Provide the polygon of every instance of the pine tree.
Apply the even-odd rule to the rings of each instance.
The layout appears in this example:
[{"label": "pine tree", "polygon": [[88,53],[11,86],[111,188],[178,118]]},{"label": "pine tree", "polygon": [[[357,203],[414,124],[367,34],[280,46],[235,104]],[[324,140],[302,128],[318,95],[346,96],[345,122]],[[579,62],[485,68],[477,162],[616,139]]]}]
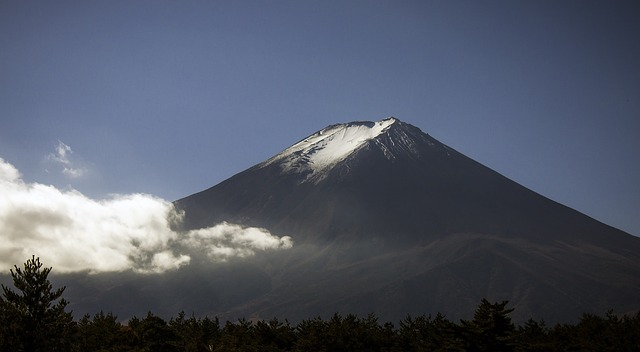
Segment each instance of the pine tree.
[{"label": "pine tree", "polygon": [[512,351],[515,345],[513,340],[515,327],[508,315],[514,310],[505,308],[509,301],[504,301],[500,303],[490,303],[487,299],[483,299],[476,310],[472,321],[462,321],[461,330],[461,334],[467,345],[465,349],[468,351]]},{"label": "pine tree", "polygon": [[65,286],[54,290],[48,278],[51,268],[43,268],[39,258],[33,256],[24,265],[23,270],[15,266],[10,271],[17,292],[1,284],[2,295],[0,299],[0,337],[0,351],[23,351],[27,352],[44,351],[58,351],[67,350],[69,346],[69,337],[73,324],[71,313],[64,311],[68,303],[62,296]]}]

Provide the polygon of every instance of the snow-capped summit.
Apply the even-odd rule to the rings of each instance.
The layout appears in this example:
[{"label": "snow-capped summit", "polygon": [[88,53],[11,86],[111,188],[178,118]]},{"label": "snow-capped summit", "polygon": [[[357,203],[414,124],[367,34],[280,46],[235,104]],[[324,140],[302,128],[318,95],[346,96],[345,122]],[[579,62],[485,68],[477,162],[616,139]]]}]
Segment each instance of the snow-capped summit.
[{"label": "snow-capped summit", "polygon": [[323,172],[346,158],[371,140],[388,130],[391,125],[398,122],[393,116],[377,122],[361,121],[331,125],[315,133],[286,149],[282,152],[263,163],[262,166],[279,163],[283,172],[288,173],[292,172],[305,174],[307,180],[317,180],[322,178]]},{"label": "snow-capped summit", "polygon": [[376,149],[386,160],[392,160],[409,157],[419,159],[425,154],[427,150],[449,157],[454,151],[412,125],[404,123],[393,116],[376,122],[370,121],[357,121],[331,125],[305,138],[257,166],[259,168],[278,166],[283,174],[298,174],[298,183],[318,183],[327,177],[329,172],[338,165],[343,163],[364,149]]}]

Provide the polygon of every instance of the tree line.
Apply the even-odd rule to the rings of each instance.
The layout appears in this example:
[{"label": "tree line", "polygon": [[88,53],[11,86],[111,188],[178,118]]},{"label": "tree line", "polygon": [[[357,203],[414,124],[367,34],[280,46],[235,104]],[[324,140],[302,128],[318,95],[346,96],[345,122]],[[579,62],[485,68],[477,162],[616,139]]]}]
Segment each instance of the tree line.
[{"label": "tree line", "polygon": [[134,317],[124,324],[112,312],[84,316],[77,321],[65,310],[69,302],[62,297],[65,287],[54,289],[47,278],[52,268],[45,268],[35,255],[20,268],[16,266],[10,271],[16,291],[3,285],[0,300],[0,352],[9,351],[246,351],[538,351],[640,351],[640,314],[619,317],[608,311],[604,316],[584,314],[576,324],[559,324],[549,327],[542,321],[530,319],[517,327],[509,316],[513,309],[507,307],[507,301],[493,303],[483,298],[470,320],[451,321],[441,314],[432,315],[408,316],[396,325],[388,322],[382,324],[373,313],[363,318],[352,314],[342,315],[337,313],[327,320],[317,317],[292,325],[286,320],[277,319],[252,321],[242,319],[221,323],[218,318],[188,316],[183,312],[167,320],[150,313],[143,317]]}]

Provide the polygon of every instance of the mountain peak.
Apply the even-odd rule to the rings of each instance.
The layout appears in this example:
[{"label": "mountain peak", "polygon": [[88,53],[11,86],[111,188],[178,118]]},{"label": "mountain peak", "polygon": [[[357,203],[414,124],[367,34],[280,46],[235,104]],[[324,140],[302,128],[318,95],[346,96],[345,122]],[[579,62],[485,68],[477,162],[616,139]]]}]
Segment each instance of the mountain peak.
[{"label": "mountain peak", "polygon": [[[567,321],[585,312],[596,313],[612,309],[622,312],[637,312],[640,293],[640,240],[538,194],[448,147],[411,124],[390,118],[377,122],[360,121],[328,126],[286,149],[281,153],[206,190],[177,201],[175,208],[184,213],[183,230],[213,226],[224,221],[265,229],[278,236],[290,236],[296,243],[288,252],[275,256],[256,257],[238,270],[228,270],[230,299],[213,294],[216,311],[238,316],[283,316],[301,319],[346,310],[361,314],[374,311],[387,321],[401,319],[409,314],[430,314],[438,311],[459,320],[472,313],[478,298],[506,299],[517,304],[519,314],[513,321],[524,321],[530,317],[555,322]],[[202,286],[202,280],[194,275],[195,284]],[[232,287],[242,288],[237,295]]]},{"label": "mountain peak", "polygon": [[278,163],[284,173],[298,173],[306,175],[306,180],[320,180],[324,172],[345,159],[371,140],[386,132],[392,125],[400,121],[392,116],[377,122],[367,121],[357,121],[331,125],[319,131],[296,143],[260,165],[262,167]]}]

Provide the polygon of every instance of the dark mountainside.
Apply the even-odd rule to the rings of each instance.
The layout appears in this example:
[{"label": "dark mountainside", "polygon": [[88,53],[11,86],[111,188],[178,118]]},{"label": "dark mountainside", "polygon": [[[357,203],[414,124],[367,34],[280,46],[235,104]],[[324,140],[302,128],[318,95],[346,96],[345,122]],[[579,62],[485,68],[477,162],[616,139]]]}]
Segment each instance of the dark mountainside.
[{"label": "dark mountainside", "polygon": [[[175,276],[189,287],[198,283],[205,288],[183,288],[193,299],[205,301],[195,312],[224,316],[268,319],[275,316],[295,321],[320,315],[326,317],[336,312],[363,314],[374,312],[384,321],[397,321],[407,316],[441,312],[451,319],[468,318],[482,297],[491,301],[510,300],[515,321],[532,318],[555,322],[574,321],[584,312],[602,313],[610,309],[620,314],[636,312],[640,304],[640,239],[604,224],[525,188],[439,142],[415,127],[392,118],[377,122],[358,122],[329,126],[272,158],[232,177],[211,188],[175,202],[177,208],[185,211],[184,230],[206,227],[223,221],[265,228],[278,236],[291,236],[296,243],[290,250],[260,255],[242,263],[240,271],[233,262],[216,269],[201,269],[208,273],[199,279],[182,278],[183,268]],[[326,155],[347,145],[352,149],[342,158],[336,158],[321,169],[319,155]],[[224,297],[212,303],[206,297]],[[364,133],[368,138],[353,140]]]}]

